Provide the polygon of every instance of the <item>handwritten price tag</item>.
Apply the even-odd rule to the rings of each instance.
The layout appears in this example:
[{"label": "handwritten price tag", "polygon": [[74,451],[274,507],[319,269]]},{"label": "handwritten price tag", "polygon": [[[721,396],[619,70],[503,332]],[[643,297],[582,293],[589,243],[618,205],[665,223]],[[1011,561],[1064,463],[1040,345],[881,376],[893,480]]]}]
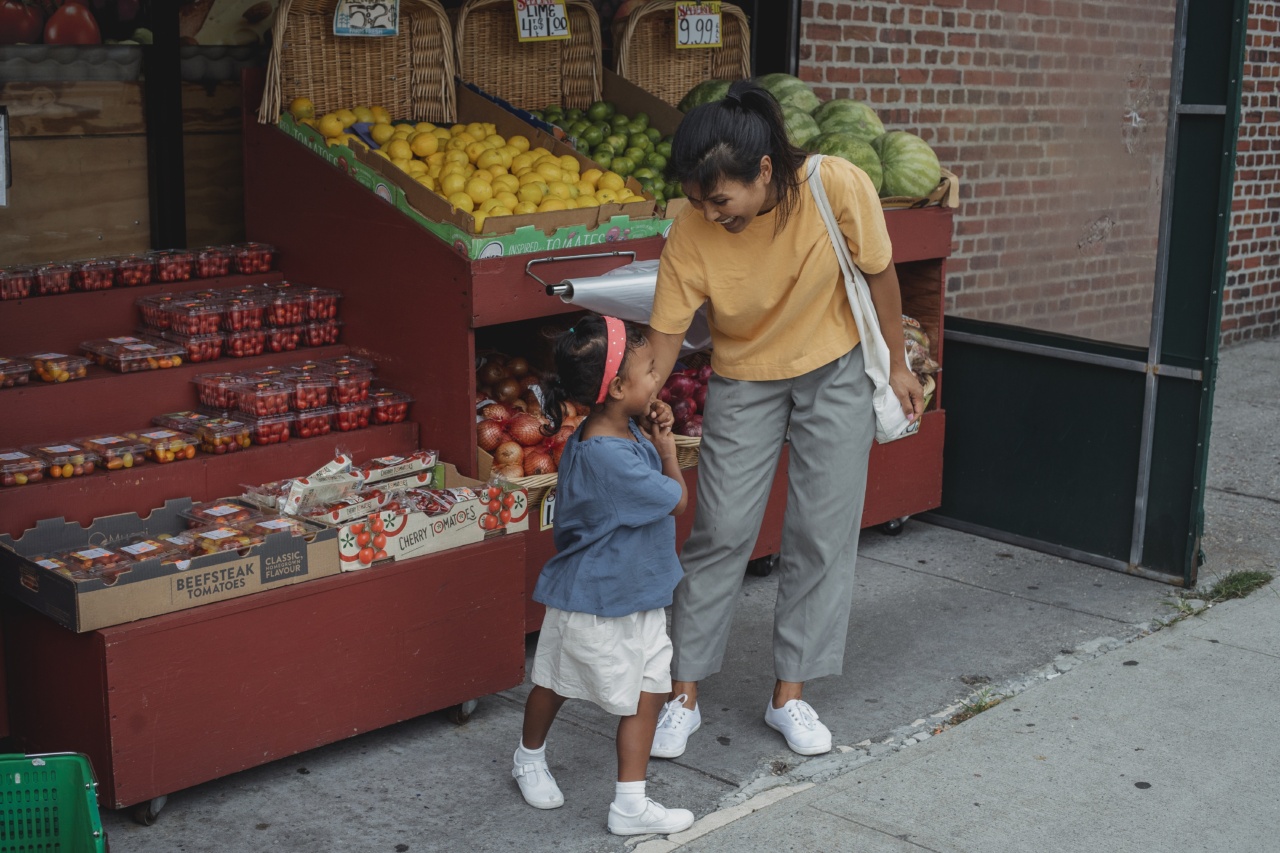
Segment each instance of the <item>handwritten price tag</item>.
[{"label": "handwritten price tag", "polygon": [[566,40],[571,37],[567,10],[565,0],[513,0],[518,30],[517,34],[519,42],[528,42],[558,40]]},{"label": "handwritten price tag", "polygon": [[396,36],[398,32],[398,14],[399,0],[339,0],[336,6],[334,16],[334,35],[339,36]]},{"label": "handwritten price tag", "polygon": [[555,489],[551,489],[546,494],[542,502],[539,513],[540,519],[540,529],[545,531],[554,527],[555,515]]},{"label": "handwritten price tag", "polygon": [[678,2],[676,6],[676,49],[722,47],[722,17],[720,2]]}]

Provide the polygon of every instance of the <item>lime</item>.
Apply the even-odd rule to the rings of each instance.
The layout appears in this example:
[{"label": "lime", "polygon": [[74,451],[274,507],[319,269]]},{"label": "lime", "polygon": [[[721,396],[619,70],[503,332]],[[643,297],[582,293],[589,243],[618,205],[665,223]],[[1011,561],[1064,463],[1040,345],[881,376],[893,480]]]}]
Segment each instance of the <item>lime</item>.
[{"label": "lime", "polygon": [[634,163],[631,159],[625,156],[618,156],[613,158],[611,165],[609,167],[613,171],[624,178],[630,175],[635,168]]},{"label": "lime", "polygon": [[606,170],[610,169],[614,160],[614,156],[611,150],[607,152],[597,151],[591,155],[591,159],[600,166],[600,168]]},{"label": "lime", "polygon": [[635,164],[641,163],[647,155],[648,153],[644,148],[630,147],[624,150],[624,155]]},{"label": "lime", "polygon": [[652,169],[657,173],[661,173],[666,167],[669,159],[656,152],[647,155],[644,161],[644,165]]},{"label": "lime", "polygon": [[593,103],[588,107],[587,114],[591,121],[595,122],[606,121],[612,117],[616,112],[616,108],[612,103],[605,101],[598,101]]},{"label": "lime", "polygon": [[570,122],[569,129],[574,135],[580,135],[592,125],[583,118]]},{"label": "lime", "polygon": [[645,151],[651,150],[653,146],[652,142],[644,132],[630,134],[627,141],[628,147],[638,148]]},{"label": "lime", "polygon": [[632,124],[638,124],[641,130],[648,128],[650,120],[647,113],[641,112],[632,117]]},{"label": "lime", "polygon": [[605,137],[604,141],[612,146],[615,151],[625,149],[628,145],[628,137],[624,134],[613,133]]},{"label": "lime", "polygon": [[642,185],[646,185],[646,188],[651,188],[654,180],[658,174],[651,168],[646,166],[642,166],[635,169],[632,174],[636,179],[641,181]]},{"label": "lime", "polygon": [[616,148],[611,144],[607,142],[602,142],[592,148],[592,155],[601,154],[606,154],[612,157],[616,152]]},{"label": "lime", "polygon": [[621,114],[614,114],[610,119],[611,126],[616,129],[625,128],[630,123],[630,119],[626,116]]},{"label": "lime", "polygon": [[652,143],[657,144],[662,138],[662,133],[656,128],[649,126],[644,132]]},{"label": "lime", "polygon": [[542,120],[544,119],[544,114],[542,110],[529,110],[530,115],[537,119]]},{"label": "lime", "polygon": [[667,139],[656,144],[654,148],[655,152],[656,153],[669,160],[671,156],[671,142]]},{"label": "lime", "polygon": [[570,108],[564,112],[566,117],[572,120],[582,119],[584,116],[584,111],[579,108]]},{"label": "lime", "polygon": [[590,125],[583,130],[580,135],[582,140],[586,142],[588,146],[594,147],[600,145],[604,137],[603,131],[597,125]]}]

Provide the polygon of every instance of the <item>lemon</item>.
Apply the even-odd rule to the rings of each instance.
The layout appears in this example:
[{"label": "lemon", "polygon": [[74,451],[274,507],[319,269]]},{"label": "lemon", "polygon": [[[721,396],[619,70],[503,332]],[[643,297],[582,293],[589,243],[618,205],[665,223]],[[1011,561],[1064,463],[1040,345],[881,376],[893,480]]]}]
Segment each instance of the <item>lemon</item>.
[{"label": "lemon", "polygon": [[312,118],[305,118],[298,120],[298,124],[303,125],[310,127],[314,129],[318,129],[318,125],[316,120]]},{"label": "lemon", "polygon": [[334,112],[342,122],[344,129],[349,127],[359,119],[353,111],[344,108]]},{"label": "lemon", "polygon": [[539,146],[528,151],[535,160],[542,157],[547,156],[551,153],[543,147]]},{"label": "lemon", "polygon": [[487,153],[490,149],[481,142],[474,142],[467,145],[465,150],[469,158],[472,163],[478,163],[479,158],[482,154]]},{"label": "lemon", "polygon": [[532,167],[534,158],[530,155],[526,153],[521,153],[513,158],[509,168],[512,172],[517,174],[522,171]]},{"label": "lemon", "polygon": [[452,149],[447,151],[444,160],[447,163],[459,163],[469,165],[470,161],[465,152],[457,149]]},{"label": "lemon", "polygon": [[339,117],[333,113],[328,113],[319,119],[318,128],[322,135],[328,138],[335,138],[341,136],[345,129]]},{"label": "lemon", "polygon": [[472,143],[467,142],[461,137],[452,137],[446,144],[446,150],[455,150],[463,152],[465,155],[467,146]]},{"label": "lemon", "polygon": [[475,233],[482,233],[485,221],[487,218],[487,214],[479,212],[473,212],[472,215],[474,223],[474,229]]},{"label": "lemon", "polygon": [[464,186],[464,192],[471,198],[475,205],[480,205],[493,198],[493,190],[491,184],[478,178],[473,178]]},{"label": "lemon", "polygon": [[571,189],[569,185],[561,181],[553,181],[548,183],[548,191],[551,196],[557,198],[564,200],[572,197]]},{"label": "lemon", "polygon": [[437,153],[439,148],[439,139],[430,133],[418,133],[412,140],[410,144],[413,154],[419,157],[426,157]]},{"label": "lemon", "polygon": [[516,148],[519,152],[523,153],[528,151],[530,147],[530,141],[525,136],[519,135],[514,135],[507,138],[507,144],[512,147]]},{"label": "lemon", "polygon": [[448,195],[447,199],[453,208],[461,210],[470,213],[474,210],[474,201],[471,196],[464,192],[456,192]]},{"label": "lemon", "polygon": [[563,176],[562,170],[559,166],[548,163],[542,163],[536,167],[535,172],[543,178],[548,183],[561,180]]},{"label": "lemon", "polygon": [[377,149],[373,153],[385,159],[390,160],[390,158],[386,151],[382,149]]},{"label": "lemon", "polygon": [[558,159],[562,170],[572,172],[576,174],[580,171],[580,164],[576,158],[571,155],[565,154]]},{"label": "lemon", "polygon": [[594,197],[600,205],[613,203],[617,203],[618,199],[615,191],[610,189],[599,189],[594,193]]},{"label": "lemon", "polygon": [[427,165],[418,160],[410,160],[406,169],[410,175],[416,176],[420,175],[427,174]]},{"label": "lemon", "polygon": [[402,139],[393,139],[384,147],[388,154],[393,160],[400,159],[408,159],[412,158],[414,152],[408,142]]},{"label": "lemon", "polygon": [[493,133],[489,133],[483,140],[488,147],[495,148],[501,148],[507,144],[507,140],[499,134]]},{"label": "lemon", "polygon": [[431,133],[437,130],[437,126],[430,122],[422,121],[413,125],[413,129],[419,132]]},{"label": "lemon", "polygon": [[582,181],[590,183],[593,187],[598,186],[598,182],[603,173],[599,168],[590,168],[580,174],[580,178]]},{"label": "lemon", "polygon": [[509,211],[513,210],[517,207],[519,200],[517,196],[512,192],[502,190],[498,190],[495,186],[495,193],[493,200],[498,201],[503,207]]},{"label": "lemon", "polygon": [[540,186],[534,183],[530,183],[520,187],[517,196],[520,202],[529,203],[535,206],[539,204],[543,201],[545,194]]},{"label": "lemon", "polygon": [[427,173],[434,179],[438,179],[441,174],[441,167],[437,165],[429,165]]},{"label": "lemon", "polygon": [[466,125],[465,132],[473,137],[477,140],[485,138],[489,133],[485,125],[479,122],[473,122]]},{"label": "lemon", "polygon": [[494,179],[500,176],[508,175],[509,174],[503,166],[499,165],[494,165],[485,170],[477,170],[480,171],[486,171]]},{"label": "lemon", "polygon": [[442,145],[453,137],[451,134],[446,128],[437,128],[431,133],[441,140]]},{"label": "lemon", "polygon": [[469,180],[463,175],[456,173],[446,174],[442,174],[438,182],[438,186],[441,193],[448,197],[462,193]]},{"label": "lemon", "polygon": [[591,207],[598,207],[600,203],[594,196],[588,193],[585,193],[578,196],[575,200],[576,207],[580,208]]},{"label": "lemon", "polygon": [[309,98],[303,97],[298,97],[291,100],[288,110],[296,120],[311,118],[315,118],[315,107],[313,103]]},{"label": "lemon", "polygon": [[414,179],[429,189],[434,191],[436,188],[436,184],[433,178],[428,174],[419,174]]},{"label": "lemon", "polygon": [[564,200],[553,198],[546,198],[538,207],[538,212],[545,212],[565,210],[569,208]]},{"label": "lemon", "polygon": [[505,171],[505,167],[502,154],[498,151],[494,149],[485,149],[477,158],[475,163],[478,168],[487,169],[495,165],[499,166]]},{"label": "lemon", "polygon": [[479,170],[477,169],[470,172],[469,179],[482,180],[487,184],[491,185],[494,176],[489,172],[485,170]]},{"label": "lemon", "polygon": [[358,122],[369,123],[375,123],[375,117],[373,113],[368,107],[362,106],[357,106],[351,110],[356,115]]},{"label": "lemon", "polygon": [[500,206],[494,208],[486,214],[489,217],[495,217],[508,216],[512,215],[510,210],[509,210],[504,207]]},{"label": "lemon", "polygon": [[487,135],[495,135],[497,131],[496,124],[489,122],[485,122],[481,124],[485,130]]},{"label": "lemon", "polygon": [[571,198],[562,200],[565,206],[565,209],[571,210],[576,208],[577,204],[575,200]]},{"label": "lemon", "polygon": [[344,140],[345,134],[343,134],[336,137],[326,138],[325,142],[327,147],[341,146],[346,144]]},{"label": "lemon", "polygon": [[444,165],[446,161],[446,152],[438,151],[424,158],[430,165],[440,167]]},{"label": "lemon", "polygon": [[645,197],[641,195],[634,195],[622,200],[622,204],[640,203],[646,201]]},{"label": "lemon", "polygon": [[392,164],[405,171],[408,171],[411,160],[404,158],[391,157]]},{"label": "lemon", "polygon": [[636,195],[629,189],[624,187],[623,189],[617,191],[617,198],[619,202],[627,202]]},{"label": "lemon", "polygon": [[521,215],[534,213],[538,212],[538,207],[536,203],[528,201],[520,201],[512,211],[513,215]]},{"label": "lemon", "polygon": [[374,117],[374,121],[381,124],[390,124],[391,120],[391,116],[385,108],[376,105],[369,108]]},{"label": "lemon", "polygon": [[593,194],[596,188],[594,184],[585,180],[580,180],[575,184],[573,185],[577,191],[577,196],[579,197]]},{"label": "lemon", "polygon": [[467,125],[459,124],[453,124],[448,129],[451,136],[455,136],[465,131]]},{"label": "lemon", "polygon": [[478,211],[487,215],[495,208],[501,208],[505,209],[501,201],[492,197],[483,201],[478,204]]},{"label": "lemon", "polygon": [[516,176],[509,174],[503,174],[494,176],[493,184],[496,191],[506,191],[514,194],[519,188],[520,184],[519,180]]},{"label": "lemon", "polygon": [[625,185],[625,181],[622,176],[612,171],[607,171],[602,174],[597,183],[598,189],[611,190],[616,192],[622,189]]},{"label": "lemon", "polygon": [[379,145],[383,145],[392,139],[394,135],[394,131],[391,125],[387,124],[375,124],[370,131],[371,138]]}]

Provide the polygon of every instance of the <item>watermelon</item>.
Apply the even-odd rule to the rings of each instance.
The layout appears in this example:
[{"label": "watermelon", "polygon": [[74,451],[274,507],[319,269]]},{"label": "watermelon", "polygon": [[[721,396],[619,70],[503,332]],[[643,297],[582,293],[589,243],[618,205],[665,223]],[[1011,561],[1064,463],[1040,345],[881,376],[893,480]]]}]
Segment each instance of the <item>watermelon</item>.
[{"label": "watermelon", "polygon": [[711,79],[698,84],[692,88],[678,104],[678,109],[683,112],[687,112],[697,106],[723,99],[727,93],[731,81],[715,79]]},{"label": "watermelon", "polygon": [[882,187],[883,175],[880,159],[869,143],[850,134],[838,132],[822,133],[810,143],[811,149],[824,155],[840,157],[854,164],[866,172],[878,193]]},{"label": "watermelon", "polygon": [[940,164],[936,155],[928,144],[916,135],[903,131],[892,131],[877,138],[873,148],[879,152],[883,173],[883,183],[880,193],[882,197],[898,196],[915,197],[926,196],[935,189],[941,178]]},{"label": "watermelon", "polygon": [[756,82],[768,91],[783,106],[789,105],[811,114],[820,104],[820,101],[805,82],[796,77],[783,73],[773,73],[757,77]]},{"label": "watermelon", "polygon": [[850,99],[835,99],[819,106],[812,115],[822,132],[837,131],[848,133],[864,140],[869,141],[885,132],[883,124],[872,108],[864,103]]},{"label": "watermelon", "polygon": [[790,105],[781,107],[783,114],[788,137],[793,144],[802,148],[807,148],[811,140],[819,135],[820,130],[817,124],[810,115]]}]

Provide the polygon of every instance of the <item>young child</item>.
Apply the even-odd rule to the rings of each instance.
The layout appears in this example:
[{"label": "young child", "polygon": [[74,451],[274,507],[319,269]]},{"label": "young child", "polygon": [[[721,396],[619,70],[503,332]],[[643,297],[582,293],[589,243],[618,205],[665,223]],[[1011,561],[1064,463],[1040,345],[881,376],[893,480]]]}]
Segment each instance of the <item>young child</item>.
[{"label": "young child", "polygon": [[560,461],[554,539],[558,553],[545,564],[532,597],[547,607],[531,674],[534,686],[526,702],[521,743],[514,756],[513,775],[527,804],[542,809],[560,808],[565,799],[548,768],[544,741],[558,711],[567,698],[586,699],[621,717],[617,733],[618,780],[608,817],[608,830],[617,835],[666,834],[686,830],[695,820],[690,810],[666,808],[645,797],[646,771],[657,719],[670,690],[670,645],[664,611],[683,572],[675,551],[675,516],[685,509],[688,491],[676,459],[669,407],[655,398],[661,386],[652,350],[640,329],[616,318],[587,315],[557,340],[555,358],[559,375],[544,378],[544,408],[552,433],[560,427],[565,400],[591,406],[591,413],[567,441]]}]

